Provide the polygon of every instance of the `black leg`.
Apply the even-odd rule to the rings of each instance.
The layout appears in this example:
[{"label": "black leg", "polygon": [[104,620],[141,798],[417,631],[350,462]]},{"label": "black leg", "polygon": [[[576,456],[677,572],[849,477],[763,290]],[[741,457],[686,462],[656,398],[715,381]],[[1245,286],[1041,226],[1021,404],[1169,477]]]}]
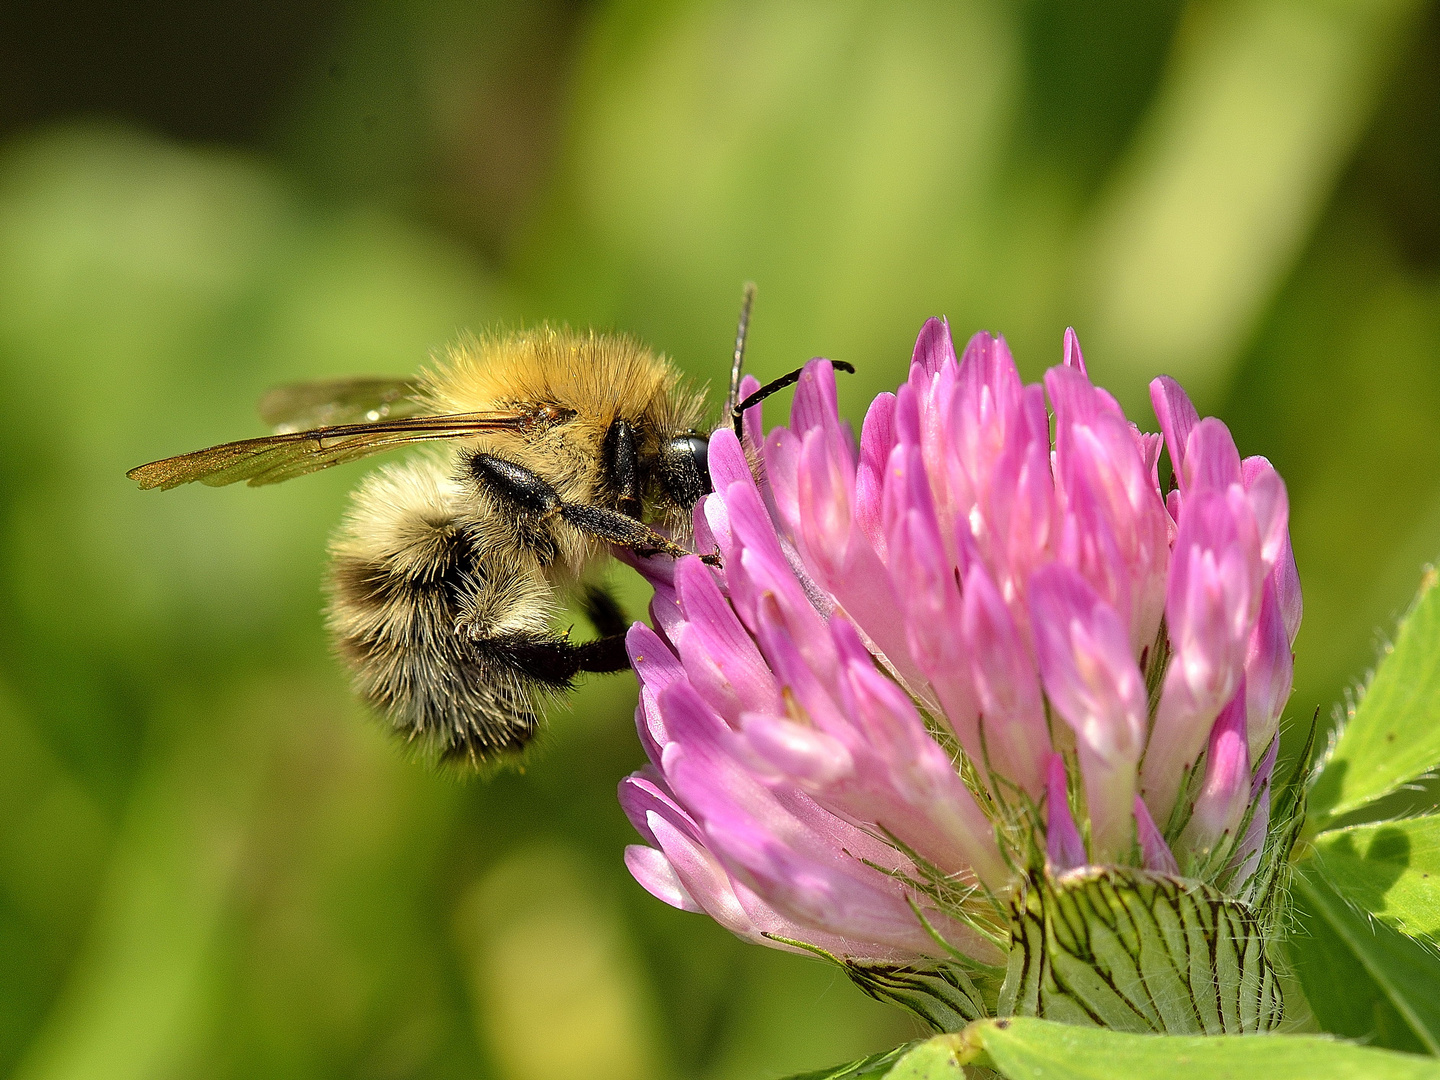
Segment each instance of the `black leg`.
[{"label": "black leg", "polygon": [[626,420],[616,418],[607,433],[603,450],[608,483],[618,493],[618,508],[629,517],[637,517],[641,510],[639,473],[638,448],[634,428]]},{"label": "black leg", "polygon": [[592,505],[567,503],[559,506],[562,519],[584,532],[617,545],[630,548],[642,557],[661,553],[678,558],[690,553],[644,523],[614,510]]},{"label": "black leg", "polygon": [[615,598],[609,591],[598,586],[591,586],[586,588],[581,598],[582,607],[595,629],[602,637],[623,636],[627,631],[630,624]]},{"label": "black leg", "polygon": [[[520,465],[482,452],[471,457],[468,466],[477,480],[496,494],[514,504],[517,508],[545,518],[555,515],[589,535],[632,550],[642,557],[662,553],[678,558],[690,553],[644,523],[617,510],[587,504],[563,502],[554,487],[541,477]],[[714,555],[702,556],[707,562],[715,559]]]},{"label": "black leg", "polygon": [[478,453],[469,457],[468,466],[475,478],[490,491],[514,505],[518,509],[539,515],[548,515],[557,511],[560,505],[559,495],[549,482],[525,467],[493,455]]},{"label": "black leg", "polygon": [[567,688],[576,675],[582,672],[607,673],[625,670],[630,666],[623,635],[612,635],[587,643],[575,644],[560,638],[535,635],[510,635],[486,639],[476,643],[481,650],[534,680],[556,688]]}]

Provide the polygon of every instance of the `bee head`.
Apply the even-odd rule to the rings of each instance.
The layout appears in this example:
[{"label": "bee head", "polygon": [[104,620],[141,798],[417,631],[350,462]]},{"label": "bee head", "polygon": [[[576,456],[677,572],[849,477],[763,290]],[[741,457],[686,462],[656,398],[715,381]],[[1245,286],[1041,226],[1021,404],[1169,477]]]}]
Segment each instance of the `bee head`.
[{"label": "bee head", "polygon": [[694,432],[669,439],[662,445],[657,466],[658,477],[667,494],[678,504],[686,508],[693,507],[700,498],[712,490],[708,466],[708,437]]}]

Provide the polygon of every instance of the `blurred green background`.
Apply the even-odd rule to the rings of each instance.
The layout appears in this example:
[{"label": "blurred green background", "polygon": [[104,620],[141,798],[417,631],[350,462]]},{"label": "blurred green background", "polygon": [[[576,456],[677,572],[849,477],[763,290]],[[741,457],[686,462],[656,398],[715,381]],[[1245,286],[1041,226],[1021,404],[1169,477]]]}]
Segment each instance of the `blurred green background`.
[{"label": "blurred green background", "polygon": [[[1093,373],[1151,428],[1145,382],[1168,370],[1231,424],[1244,452],[1270,455],[1288,481],[1306,604],[1291,717],[1325,716],[1366,671],[1440,539],[1440,7],[1412,0],[992,0],[871,4],[846,0],[536,0],[233,0],[229,3],[6,0],[0,16],[0,369],[8,401],[0,446],[0,1073],[30,1080],[214,1077],[761,1078],[863,1054],[911,1035],[911,1023],[815,962],[739,944],[706,920],[667,909],[628,880],[620,857],[632,834],[613,798],[617,779],[640,763],[629,675],[586,684],[527,773],[464,785],[409,764],[353,702],[326,649],[318,589],[325,542],[361,469],[352,466],[275,488],[136,492],[123,470],[159,456],[261,432],[252,404],[273,383],[345,373],[409,373],[461,328],[546,319],[630,330],[718,386],[744,279],[760,283],[750,357],[763,377],[820,353],[856,363],[841,398],[857,420],[871,394],[899,382],[923,318],[946,313],[961,340],[980,327],[1005,332],[1029,378],[1059,360],[1063,327],[1077,326]],[[633,615],[644,591],[622,582]]]}]

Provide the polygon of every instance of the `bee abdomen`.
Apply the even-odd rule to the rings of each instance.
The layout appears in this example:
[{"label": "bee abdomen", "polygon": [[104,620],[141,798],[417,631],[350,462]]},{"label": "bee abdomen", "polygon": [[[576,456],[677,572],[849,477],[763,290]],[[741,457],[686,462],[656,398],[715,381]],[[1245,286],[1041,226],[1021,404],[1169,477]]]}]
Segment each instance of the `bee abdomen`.
[{"label": "bee abdomen", "polygon": [[391,722],[397,734],[442,760],[462,759],[481,764],[517,753],[531,741],[538,727],[536,703],[547,682],[515,662],[508,649],[513,641],[547,634],[552,591],[537,569],[514,558],[488,555],[454,510],[452,486],[436,463],[421,461],[375,474],[357,491],[354,511],[332,545],[329,620],[338,651],[352,669],[356,690]]}]

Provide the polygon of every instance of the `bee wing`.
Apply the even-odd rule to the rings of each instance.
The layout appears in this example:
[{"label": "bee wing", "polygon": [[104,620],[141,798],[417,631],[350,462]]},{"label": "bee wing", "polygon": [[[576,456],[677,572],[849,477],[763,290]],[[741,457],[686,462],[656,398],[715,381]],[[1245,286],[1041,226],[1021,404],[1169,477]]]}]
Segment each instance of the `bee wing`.
[{"label": "bee wing", "polygon": [[282,434],[324,427],[403,418],[425,412],[425,405],[420,399],[422,385],[419,380],[407,377],[356,377],[343,379],[287,384],[268,391],[258,403],[259,414],[266,424]]},{"label": "bee wing", "polygon": [[491,412],[418,416],[368,423],[336,425],[227,443],[142,465],[126,473],[143,488],[169,488],[197,480],[211,486],[222,486],[244,480],[251,486],[275,483],[416,442],[462,438],[486,432],[527,430],[537,419],[530,412]]}]

